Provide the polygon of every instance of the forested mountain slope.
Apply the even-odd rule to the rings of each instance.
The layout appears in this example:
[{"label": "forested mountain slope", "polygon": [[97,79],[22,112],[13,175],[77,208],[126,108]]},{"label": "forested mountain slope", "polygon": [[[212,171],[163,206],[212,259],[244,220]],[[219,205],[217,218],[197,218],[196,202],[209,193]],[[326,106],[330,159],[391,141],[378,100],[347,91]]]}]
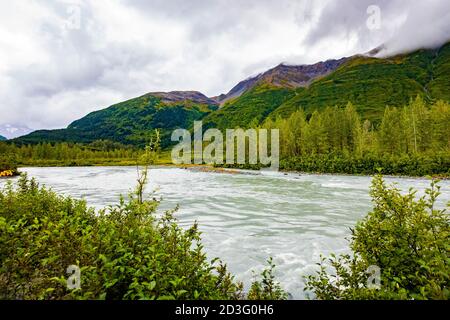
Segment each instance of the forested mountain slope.
[{"label": "forested mountain slope", "polygon": [[302,108],[309,112],[314,109],[330,106],[345,106],[348,102],[352,102],[363,117],[372,120],[379,120],[386,106],[402,106],[408,103],[411,98],[421,94],[428,102],[441,99],[450,102],[450,43],[438,50],[421,50],[410,54],[384,59],[380,59],[362,56],[353,57],[331,74],[313,83],[307,88],[296,89],[295,96],[276,109],[271,116],[288,116],[294,111]]},{"label": "forested mountain slope", "polygon": [[88,143],[99,139],[115,141],[127,144],[141,145],[145,143],[154,129],[158,128],[162,129],[163,146],[167,142],[172,129],[189,127],[194,121],[200,119],[217,108],[216,103],[198,92],[175,92],[173,93],[152,93],[117,104],[102,110],[93,112],[69,125],[67,129],[53,130],[40,130],[18,139],[17,142],[24,143],[34,143],[42,141],[53,142],[59,142],[63,141]]},{"label": "forested mountain slope", "polygon": [[154,92],[117,104],[105,109],[93,112],[69,125],[67,129],[53,130],[40,130],[14,140],[18,143],[57,142],[63,141],[87,143],[100,139],[112,140],[126,144],[142,145],[147,140],[152,129],[158,128],[162,129],[163,146],[169,145],[169,133],[176,128],[191,128],[194,120],[203,120],[205,128],[216,127],[221,129],[240,127],[251,127],[261,124],[269,118],[288,117],[295,111],[303,109],[308,117],[314,110],[321,110],[328,106],[345,107],[350,101],[364,120],[368,119],[375,123],[380,121],[386,106],[400,107],[408,104],[411,99],[421,95],[427,104],[439,100],[450,101],[450,42],[439,49],[431,50],[423,50],[388,58],[376,58],[366,55],[362,55],[316,63],[312,65],[292,66],[282,64],[255,77],[242,81],[226,94],[209,98],[199,92],[193,91]]}]

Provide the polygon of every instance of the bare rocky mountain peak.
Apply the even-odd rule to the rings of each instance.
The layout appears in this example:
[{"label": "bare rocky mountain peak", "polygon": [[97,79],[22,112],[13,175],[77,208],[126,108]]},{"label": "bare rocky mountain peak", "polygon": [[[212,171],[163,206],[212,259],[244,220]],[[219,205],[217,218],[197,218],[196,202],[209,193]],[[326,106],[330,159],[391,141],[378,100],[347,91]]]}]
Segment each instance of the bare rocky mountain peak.
[{"label": "bare rocky mountain peak", "polygon": [[254,77],[249,78],[240,82],[227,93],[211,98],[222,104],[228,100],[239,96],[260,83],[267,83],[276,86],[290,88],[306,87],[313,81],[319,78],[327,75],[338,68],[341,65],[350,58],[343,58],[335,60],[335,59],[320,62],[308,65],[291,65],[283,63],[269,70]]},{"label": "bare rocky mountain peak", "polygon": [[191,101],[196,103],[212,105],[216,105],[218,103],[213,99],[209,98],[200,92],[196,91],[172,91],[168,92],[151,92],[147,94],[149,95],[160,98],[163,102],[168,103],[173,103],[187,101]]}]

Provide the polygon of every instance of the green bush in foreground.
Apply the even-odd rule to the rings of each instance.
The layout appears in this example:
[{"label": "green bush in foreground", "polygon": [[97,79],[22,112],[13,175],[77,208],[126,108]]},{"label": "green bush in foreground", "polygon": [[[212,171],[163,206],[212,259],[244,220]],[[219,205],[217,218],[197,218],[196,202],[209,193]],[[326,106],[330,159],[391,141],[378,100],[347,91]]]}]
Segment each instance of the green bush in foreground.
[{"label": "green bush in foreground", "polygon": [[[376,176],[372,182],[371,193],[375,208],[352,230],[351,245],[353,255],[332,256],[328,259],[322,259],[319,271],[314,275],[308,276],[306,290],[312,290],[318,299],[450,299],[450,218],[444,210],[435,210],[435,201],[439,194],[439,186],[433,181],[430,188],[426,190],[426,196],[416,200],[413,189],[403,196],[397,188],[387,186],[381,176]],[[370,266],[380,267],[380,288],[371,288],[373,277],[368,271]]]},{"label": "green bush in foreground", "polygon": [[[180,229],[170,210],[157,219],[155,212],[158,206],[158,200],[141,201],[131,194],[127,201],[122,198],[119,204],[97,212],[82,201],[59,195],[22,176],[16,188],[10,182],[0,194],[0,299],[243,299],[242,284],[235,281],[223,263],[217,261],[208,262],[200,241],[200,235],[196,224],[186,230]],[[248,297],[256,299],[280,299],[286,297],[273,280],[271,268],[263,273],[262,283],[253,285]],[[67,269],[71,264],[81,267],[81,289],[69,290],[66,285]]]}]

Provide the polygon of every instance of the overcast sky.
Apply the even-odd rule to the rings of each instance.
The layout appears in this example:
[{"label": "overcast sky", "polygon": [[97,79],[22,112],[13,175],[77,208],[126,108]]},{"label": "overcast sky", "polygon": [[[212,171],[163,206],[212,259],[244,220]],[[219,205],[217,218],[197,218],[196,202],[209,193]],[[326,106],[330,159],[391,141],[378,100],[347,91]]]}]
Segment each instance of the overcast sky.
[{"label": "overcast sky", "polygon": [[387,44],[389,54],[418,48],[437,46],[450,38],[450,0],[444,0],[322,0],[307,1],[295,0],[201,0],[138,0],[52,1],[0,0],[0,125],[7,123],[28,126],[35,129],[64,127],[89,112],[151,91],[198,90],[209,96],[225,93],[239,81],[281,63],[304,64],[366,52],[383,43]]}]

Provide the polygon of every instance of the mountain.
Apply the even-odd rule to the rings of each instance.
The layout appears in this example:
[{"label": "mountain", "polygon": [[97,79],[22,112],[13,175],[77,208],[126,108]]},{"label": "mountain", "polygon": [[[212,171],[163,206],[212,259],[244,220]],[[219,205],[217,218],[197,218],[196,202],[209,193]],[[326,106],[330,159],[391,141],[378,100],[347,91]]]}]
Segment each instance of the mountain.
[{"label": "mountain", "polygon": [[357,56],[353,57],[340,66],[336,71],[304,88],[297,89],[294,97],[277,108],[270,116],[287,116],[300,108],[310,112],[316,108],[321,108],[334,105],[343,106],[349,101],[353,103],[364,117],[374,121],[380,118],[385,106],[402,106],[408,103],[410,98],[420,95],[429,101],[440,99],[450,101],[450,44],[436,50],[420,50],[410,54],[397,56],[390,58],[382,59],[365,56]]},{"label": "mountain", "polygon": [[0,135],[0,141],[4,141],[8,139],[7,138],[3,136]]},{"label": "mountain", "polygon": [[22,136],[28,134],[33,131],[33,130],[25,126],[12,124],[2,124],[4,125],[0,125],[0,135],[6,138],[10,139]]},{"label": "mountain", "polygon": [[263,73],[240,82],[227,93],[213,98],[218,102],[222,104],[231,99],[237,97],[259,85],[264,84],[269,84],[275,87],[288,88],[293,88],[304,87],[310,84],[314,80],[330,73],[347,60],[347,58],[343,58],[338,60],[330,60],[310,65],[291,65],[281,64]]},{"label": "mountain", "polygon": [[86,143],[101,139],[115,141],[127,144],[141,145],[148,141],[149,135],[154,128],[162,128],[162,145],[165,146],[170,140],[170,135],[173,129],[189,127],[195,120],[201,119],[206,115],[218,108],[217,103],[198,92],[192,91],[175,91],[166,93],[162,92],[149,93],[140,97],[116,104],[105,109],[93,112],[69,125],[66,129],[52,130],[40,130],[15,140],[20,143],[34,143],[42,141],[53,142],[60,142],[64,141]]},{"label": "mountain", "polygon": [[217,127],[221,129],[240,127],[249,127],[259,125],[267,118],[286,117],[302,107],[308,115],[316,109],[337,105],[343,107],[349,102],[353,103],[362,117],[376,122],[380,119],[386,106],[402,106],[408,103],[410,99],[420,95],[427,101],[443,100],[450,101],[450,42],[440,48],[432,50],[422,50],[387,58],[377,58],[376,55],[383,50],[382,46],[366,54],[300,66],[281,64],[263,73],[240,82],[226,94],[209,98],[197,91],[154,92],[117,104],[105,109],[93,112],[69,125],[66,129],[37,131],[15,140],[19,143],[33,143],[41,141],[51,141],[91,142],[98,139],[107,139],[123,143],[142,145],[146,140],[151,129],[162,128],[164,147],[170,143],[169,135],[174,128],[190,128],[194,120],[202,120],[205,128]]},{"label": "mountain", "polygon": [[[239,97],[227,100],[219,110],[209,115],[203,120],[205,127],[217,127],[222,128],[247,127],[260,123],[266,118],[286,117],[301,108],[310,114],[316,109],[335,105],[344,107],[348,102],[352,102],[363,117],[375,122],[381,118],[385,106],[402,106],[408,103],[411,98],[421,94],[428,102],[440,99],[450,102],[450,43],[440,48],[435,50],[421,50],[411,53],[383,59],[374,57],[383,47],[377,48],[368,54],[330,61],[308,66],[310,70],[321,70],[308,81],[302,82],[298,81],[304,74],[300,72],[295,73],[295,68],[288,69],[298,76],[294,77],[288,72],[275,72],[275,76],[271,76],[274,71],[282,70],[283,64],[269,71],[262,75],[245,81],[236,88],[248,87]],[[306,70],[304,66],[296,70]],[[321,65],[326,67],[316,68]]]}]

